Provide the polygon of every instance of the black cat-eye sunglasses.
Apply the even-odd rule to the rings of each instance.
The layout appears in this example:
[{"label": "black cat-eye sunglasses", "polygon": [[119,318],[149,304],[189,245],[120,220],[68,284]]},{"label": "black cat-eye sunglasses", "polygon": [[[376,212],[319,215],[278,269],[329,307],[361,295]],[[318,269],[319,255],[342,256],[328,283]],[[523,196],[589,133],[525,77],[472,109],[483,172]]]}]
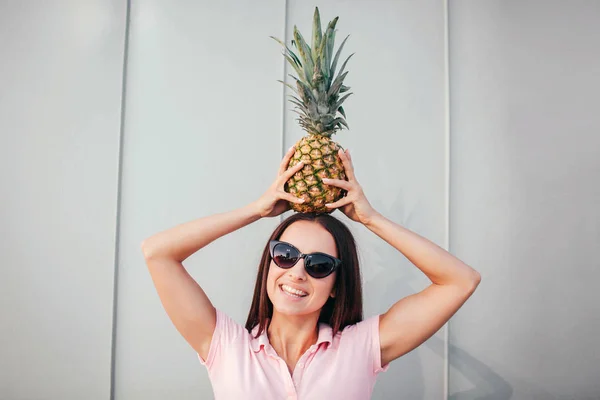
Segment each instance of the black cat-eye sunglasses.
[{"label": "black cat-eye sunglasses", "polygon": [[276,240],[271,240],[269,244],[270,255],[276,265],[281,268],[288,269],[292,267],[302,258],[304,259],[305,269],[309,275],[317,279],[324,278],[332,273],[341,265],[341,260],[327,254],[318,252],[307,254],[302,254],[299,250],[289,243]]}]

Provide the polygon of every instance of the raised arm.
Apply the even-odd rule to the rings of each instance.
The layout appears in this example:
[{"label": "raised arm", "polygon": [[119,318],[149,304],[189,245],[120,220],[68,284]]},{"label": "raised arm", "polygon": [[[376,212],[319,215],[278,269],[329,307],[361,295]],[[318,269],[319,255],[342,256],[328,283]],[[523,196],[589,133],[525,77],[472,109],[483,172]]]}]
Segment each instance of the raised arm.
[{"label": "raised arm", "polygon": [[232,211],[205,217],[176,226],[170,229],[156,234],[144,240],[141,246],[146,263],[156,289],[165,310],[178,331],[205,361],[216,324],[216,311],[206,294],[200,286],[189,274],[182,263],[188,257],[215,240],[247,225],[261,218],[276,216],[290,208],[287,200],[296,201],[297,198],[283,191],[283,185],[302,165],[286,170],[287,163],[292,154],[290,150],[281,163],[279,173],[273,185],[256,201],[244,207]]},{"label": "raised arm", "polygon": [[394,247],[406,257],[431,280],[432,284],[420,292],[401,299],[394,304],[388,311],[381,315],[379,327],[382,366],[416,348],[441,328],[467,300],[475,290],[481,279],[478,272],[429,240],[391,221],[375,211],[366,198],[361,187],[356,179],[349,151],[339,152],[348,177],[348,181],[324,179],[325,183],[337,186],[347,190],[347,196],[328,206],[332,208],[337,207],[351,219],[364,225],[374,233]]},{"label": "raised arm", "polygon": [[380,316],[380,329],[381,359],[383,365],[409,352],[423,343],[442,327],[458,310],[474,292],[481,280],[479,273],[448,252],[427,239],[399,225],[380,215],[375,215],[366,226],[372,231],[402,253],[431,280],[432,284],[420,292],[400,299],[386,312]]}]

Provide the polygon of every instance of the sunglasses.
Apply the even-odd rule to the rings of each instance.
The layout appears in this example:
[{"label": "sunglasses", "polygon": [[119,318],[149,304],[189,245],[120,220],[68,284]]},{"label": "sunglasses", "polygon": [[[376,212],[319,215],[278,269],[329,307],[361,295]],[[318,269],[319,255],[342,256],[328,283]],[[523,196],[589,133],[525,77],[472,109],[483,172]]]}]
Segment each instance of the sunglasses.
[{"label": "sunglasses", "polygon": [[332,273],[337,268],[341,265],[341,260],[327,254],[318,252],[307,254],[302,253],[292,245],[288,243],[276,240],[271,240],[269,244],[270,255],[276,265],[281,268],[288,269],[294,266],[300,259],[304,259],[306,272],[311,276],[318,279],[324,278]]}]

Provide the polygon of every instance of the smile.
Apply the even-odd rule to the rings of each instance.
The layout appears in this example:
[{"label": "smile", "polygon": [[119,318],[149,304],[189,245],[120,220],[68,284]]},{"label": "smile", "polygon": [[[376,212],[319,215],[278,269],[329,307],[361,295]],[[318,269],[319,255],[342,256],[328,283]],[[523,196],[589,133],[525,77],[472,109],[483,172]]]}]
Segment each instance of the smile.
[{"label": "smile", "polygon": [[298,298],[306,297],[308,294],[305,292],[298,290],[292,288],[284,284],[283,284],[279,286],[282,291],[282,292],[291,297]]}]

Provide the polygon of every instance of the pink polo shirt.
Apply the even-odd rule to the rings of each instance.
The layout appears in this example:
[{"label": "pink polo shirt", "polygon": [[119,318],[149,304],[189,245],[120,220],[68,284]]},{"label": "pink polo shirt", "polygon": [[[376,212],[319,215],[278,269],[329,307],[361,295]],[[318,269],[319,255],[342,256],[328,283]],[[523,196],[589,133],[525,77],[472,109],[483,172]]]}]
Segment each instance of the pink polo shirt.
[{"label": "pink polo shirt", "polygon": [[[330,325],[320,323],[317,343],[312,346],[301,356],[291,376],[284,360],[279,357],[269,342],[266,331],[255,340],[246,330],[221,311],[217,310],[217,321],[206,362],[197,354],[201,364],[206,366],[216,400],[234,400],[243,399],[276,400],[289,399],[312,400],[329,399],[361,400],[370,399],[378,373],[387,370],[390,365],[381,366],[379,334],[379,316],[377,315],[353,325],[347,326],[333,338]],[[258,327],[254,327],[253,334],[257,331]]]}]

